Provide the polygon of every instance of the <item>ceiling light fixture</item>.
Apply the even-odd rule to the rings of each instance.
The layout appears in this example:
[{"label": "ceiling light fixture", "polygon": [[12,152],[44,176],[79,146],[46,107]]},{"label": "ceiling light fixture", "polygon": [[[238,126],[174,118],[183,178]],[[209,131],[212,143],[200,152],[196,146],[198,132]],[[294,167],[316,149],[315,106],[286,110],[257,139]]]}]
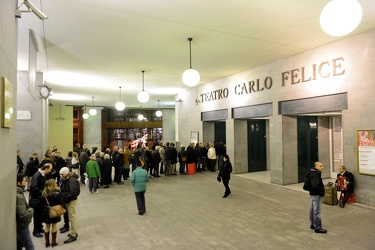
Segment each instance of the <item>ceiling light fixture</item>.
[{"label": "ceiling light fixture", "polygon": [[97,111],[94,107],[94,97],[92,97],[92,107],[89,111],[89,113],[91,116],[95,116],[97,113]]},{"label": "ceiling light fixture", "polygon": [[144,89],[144,72],[146,71],[142,70],[142,87],[143,85],[142,91],[138,93],[137,97],[138,101],[142,103],[146,103],[149,99],[150,95],[149,97],[148,91],[147,93]]},{"label": "ceiling light fixture", "polygon": [[121,85],[119,88],[120,96],[119,101],[115,104],[115,108],[119,111],[121,111],[125,109],[125,103],[121,101]]},{"label": "ceiling light fixture", "polygon": [[88,119],[89,118],[89,114],[87,114],[86,109],[86,103],[83,108],[83,113],[82,118],[84,119]]},{"label": "ceiling light fixture", "polygon": [[361,21],[362,17],[362,8],[360,4],[357,0],[332,0],[325,6],[320,16],[320,24],[324,32],[332,36],[343,36],[348,34],[355,30]]},{"label": "ceiling light fixture", "polygon": [[[145,118],[144,117],[141,112],[138,116],[138,120],[141,121]],[[141,105],[140,107],[140,113],[141,111]]]},{"label": "ceiling light fixture", "polygon": [[194,38],[188,38],[189,43],[190,59],[190,68],[185,71],[184,72],[182,76],[183,83],[188,86],[191,87],[195,86],[199,83],[200,79],[200,75],[198,71],[192,68],[192,64],[191,47],[191,43],[193,39]]},{"label": "ceiling light fixture", "polygon": [[161,117],[162,115],[162,111],[160,111],[159,106],[159,99],[158,102],[158,109],[155,114],[156,114],[157,117]]}]

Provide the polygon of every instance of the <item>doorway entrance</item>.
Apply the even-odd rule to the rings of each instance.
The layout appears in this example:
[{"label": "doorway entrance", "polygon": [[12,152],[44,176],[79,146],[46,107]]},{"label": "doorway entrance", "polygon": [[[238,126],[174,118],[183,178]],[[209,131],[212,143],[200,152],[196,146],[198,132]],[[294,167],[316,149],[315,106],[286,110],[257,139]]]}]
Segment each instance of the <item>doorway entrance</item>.
[{"label": "doorway entrance", "polygon": [[247,124],[248,136],[248,172],[252,172],[265,171],[267,170],[266,151],[266,121],[263,119],[257,119],[255,120],[248,120]]},{"label": "doorway entrance", "polygon": [[297,130],[298,152],[298,182],[302,182],[305,180],[305,176],[309,169],[313,168],[315,162],[318,161],[318,116],[297,116]]}]

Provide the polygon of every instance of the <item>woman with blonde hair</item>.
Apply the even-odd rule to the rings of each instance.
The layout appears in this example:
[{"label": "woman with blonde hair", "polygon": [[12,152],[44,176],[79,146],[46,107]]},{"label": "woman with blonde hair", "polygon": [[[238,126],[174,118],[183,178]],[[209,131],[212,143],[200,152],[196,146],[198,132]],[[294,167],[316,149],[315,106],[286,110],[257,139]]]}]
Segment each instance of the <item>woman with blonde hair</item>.
[{"label": "woman with blonde hair", "polygon": [[[50,179],[45,182],[45,186],[43,190],[42,194],[45,198],[44,202],[45,204],[43,212],[43,223],[46,223],[45,236],[45,244],[48,248],[52,243],[52,247],[59,245],[56,241],[57,227],[57,223],[61,221],[61,217],[59,216],[54,218],[50,218],[49,216],[49,206],[63,205],[65,207],[62,202],[61,196],[60,189],[56,184],[56,183],[54,179]],[[50,228],[52,233],[52,241],[50,245],[49,236]],[[49,205],[48,207],[47,200],[49,204]],[[51,228],[51,224],[52,226],[52,230]]]}]

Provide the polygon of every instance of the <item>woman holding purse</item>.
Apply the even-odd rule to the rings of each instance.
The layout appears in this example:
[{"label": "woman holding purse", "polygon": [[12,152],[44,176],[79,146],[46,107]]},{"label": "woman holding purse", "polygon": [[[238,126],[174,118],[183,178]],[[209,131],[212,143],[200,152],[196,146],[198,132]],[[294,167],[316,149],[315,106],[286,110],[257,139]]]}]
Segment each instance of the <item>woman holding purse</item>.
[{"label": "woman holding purse", "polygon": [[[59,216],[54,218],[50,218],[49,213],[49,206],[62,205],[60,189],[56,184],[55,180],[54,179],[50,179],[45,182],[45,186],[43,191],[42,194],[45,199],[45,204],[43,212],[43,218],[42,222],[46,224],[45,235],[45,243],[46,247],[49,247],[52,243],[52,247],[59,245],[56,241],[57,227],[57,223],[61,221],[61,217]],[[52,241],[50,245],[49,237],[50,229],[52,232]],[[52,228],[51,230],[51,226],[52,224]]]},{"label": "woman holding purse", "polygon": [[221,178],[224,186],[225,186],[225,192],[223,198],[226,198],[231,192],[229,186],[230,175],[232,171],[232,166],[228,155],[226,153],[223,157],[223,166],[222,166],[218,175],[218,181],[220,177]]}]

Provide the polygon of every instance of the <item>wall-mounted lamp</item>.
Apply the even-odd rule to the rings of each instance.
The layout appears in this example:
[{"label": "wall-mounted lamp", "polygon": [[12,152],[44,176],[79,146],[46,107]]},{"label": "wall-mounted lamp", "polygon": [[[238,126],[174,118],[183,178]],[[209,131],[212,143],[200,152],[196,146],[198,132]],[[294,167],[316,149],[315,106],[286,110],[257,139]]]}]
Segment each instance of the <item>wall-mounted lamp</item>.
[{"label": "wall-mounted lamp", "polygon": [[320,24],[323,30],[328,34],[332,36],[343,36],[348,34],[355,30],[361,21],[362,17],[362,9],[360,3],[356,0],[332,0],[327,3],[322,12],[320,16]]},{"label": "wall-mounted lamp", "polygon": [[[33,12],[39,19],[44,20],[48,18],[45,14],[36,7],[30,2],[28,0],[24,0],[22,4],[16,9],[16,14],[15,14],[17,18],[21,18],[21,12]],[[20,8],[23,4],[29,9],[26,11],[20,10]]]}]

